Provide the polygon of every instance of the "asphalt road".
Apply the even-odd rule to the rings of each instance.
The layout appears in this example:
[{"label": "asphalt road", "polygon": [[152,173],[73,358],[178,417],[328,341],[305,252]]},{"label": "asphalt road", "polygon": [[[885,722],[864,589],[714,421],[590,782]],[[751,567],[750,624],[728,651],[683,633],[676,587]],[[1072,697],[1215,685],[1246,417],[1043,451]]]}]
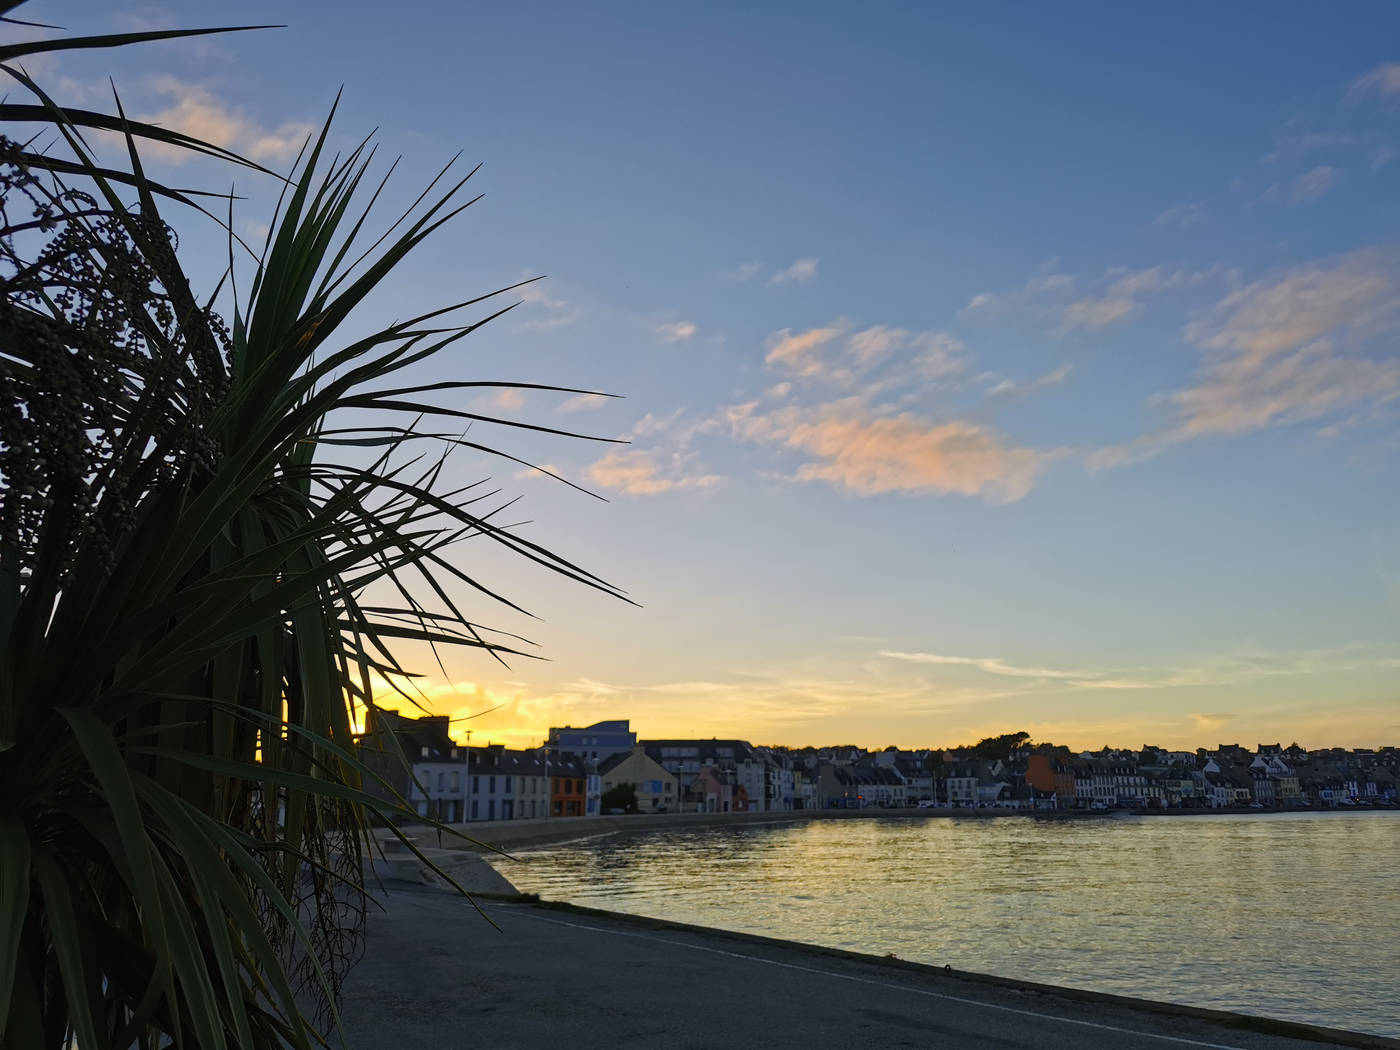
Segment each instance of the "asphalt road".
[{"label": "asphalt road", "polygon": [[391,883],[384,913],[371,917],[366,958],[354,970],[345,990],[345,1045],[349,1050],[490,1048],[494,1050],[722,1050],[841,1047],[1067,1050],[1227,1048],[1231,1050],[1298,1050],[1339,1044],[1244,1031],[1217,1022],[982,983],[924,968],[831,956],[808,947],[735,938],[715,932],[678,929],[513,903],[483,902],[499,933],[461,900],[440,889]]}]

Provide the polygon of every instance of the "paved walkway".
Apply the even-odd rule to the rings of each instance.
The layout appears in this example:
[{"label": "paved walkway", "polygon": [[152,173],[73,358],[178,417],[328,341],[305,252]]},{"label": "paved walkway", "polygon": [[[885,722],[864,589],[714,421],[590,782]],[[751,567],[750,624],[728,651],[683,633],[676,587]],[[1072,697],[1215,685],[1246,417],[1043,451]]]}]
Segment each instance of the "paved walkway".
[{"label": "paved walkway", "polygon": [[1400,1047],[1396,1041],[1303,1039],[1239,1029],[1209,1020],[978,982],[911,965],[831,955],[809,947],[515,903],[481,902],[500,930],[493,929],[461,899],[439,888],[390,883],[385,913],[371,917],[366,959],[353,972],[345,994],[349,1050],[480,1047],[495,1050],[724,1050],[841,1047],[1073,1050],[1216,1048],[1220,1050],[1292,1050],[1341,1045]]}]

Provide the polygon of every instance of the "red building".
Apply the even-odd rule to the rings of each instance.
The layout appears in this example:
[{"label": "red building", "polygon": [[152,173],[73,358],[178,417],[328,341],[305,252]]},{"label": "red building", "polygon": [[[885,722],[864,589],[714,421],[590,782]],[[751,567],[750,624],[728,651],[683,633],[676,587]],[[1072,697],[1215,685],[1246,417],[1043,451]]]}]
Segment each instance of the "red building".
[{"label": "red building", "polygon": [[549,761],[550,793],[550,816],[555,817],[581,817],[586,815],[587,770],[582,759],[571,755],[551,755]]}]

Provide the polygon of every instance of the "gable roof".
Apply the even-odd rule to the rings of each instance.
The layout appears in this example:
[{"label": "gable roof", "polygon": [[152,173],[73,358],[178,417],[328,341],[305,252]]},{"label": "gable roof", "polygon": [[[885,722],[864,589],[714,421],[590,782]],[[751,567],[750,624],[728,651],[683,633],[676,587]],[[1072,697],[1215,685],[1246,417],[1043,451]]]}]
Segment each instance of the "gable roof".
[{"label": "gable roof", "polygon": [[452,740],[448,732],[449,716],[407,717],[392,709],[374,708],[368,718],[367,731],[358,737],[361,746],[374,750],[386,750],[396,744],[408,762],[466,762],[466,748]]}]

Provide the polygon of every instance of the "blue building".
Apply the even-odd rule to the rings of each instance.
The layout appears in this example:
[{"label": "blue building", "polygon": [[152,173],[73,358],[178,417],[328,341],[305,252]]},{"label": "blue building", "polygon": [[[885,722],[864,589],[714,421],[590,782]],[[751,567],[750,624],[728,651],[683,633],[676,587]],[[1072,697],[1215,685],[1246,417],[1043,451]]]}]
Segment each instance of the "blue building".
[{"label": "blue building", "polygon": [[637,742],[637,735],[630,730],[630,719],[599,722],[584,728],[564,727],[552,727],[549,731],[549,749],[555,753],[575,755],[595,763],[602,761],[616,754],[631,753]]}]

